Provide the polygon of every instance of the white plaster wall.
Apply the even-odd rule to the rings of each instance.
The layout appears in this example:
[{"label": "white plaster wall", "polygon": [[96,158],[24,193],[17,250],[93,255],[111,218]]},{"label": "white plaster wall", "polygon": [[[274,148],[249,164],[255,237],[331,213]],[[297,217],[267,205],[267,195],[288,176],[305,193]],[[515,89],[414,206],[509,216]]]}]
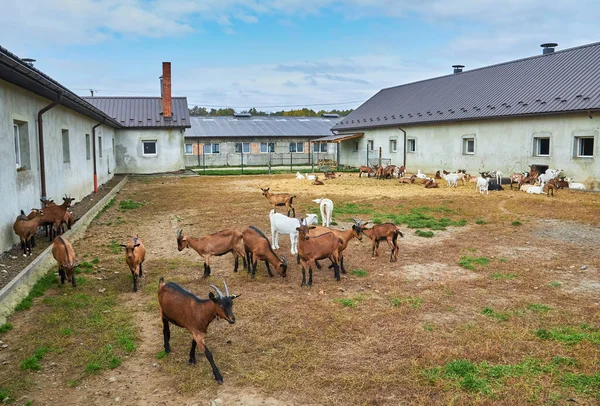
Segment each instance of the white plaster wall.
[{"label": "white plaster wall", "polygon": [[[475,174],[481,170],[500,170],[507,175],[514,170],[527,171],[530,164],[548,165],[552,168],[564,169],[566,175],[595,188],[600,187],[600,117],[591,117],[587,114],[570,114],[515,119],[485,120],[456,123],[435,124],[403,127],[407,134],[407,138],[416,138],[416,152],[407,154],[407,170],[414,173],[419,169],[423,172],[432,173],[441,168],[452,170],[463,169]],[[355,166],[366,165],[367,140],[374,140],[373,159],[381,146],[383,158],[390,158],[395,165],[403,165],[403,133],[397,127],[364,131],[365,135],[359,139],[359,151],[355,151],[354,139],[341,143],[341,163]],[[575,136],[591,135],[595,137],[593,158],[575,158]],[[550,157],[534,157],[534,136],[546,134],[550,137]],[[471,134],[475,137],[475,153],[471,155],[463,155],[463,136]],[[389,151],[390,138],[398,138],[398,148],[396,154]]]},{"label": "white plaster wall", "polygon": [[[143,174],[176,171],[185,168],[184,153],[184,139],[183,130],[179,129],[148,129],[144,130],[132,129],[119,129],[116,135],[116,157],[117,173],[134,173]],[[143,142],[147,140],[157,140],[157,154],[154,156],[143,156]]]},{"label": "white plaster wall", "polygon": [[[50,101],[6,82],[0,79],[0,204],[3,208],[0,212],[0,251],[8,249],[19,240],[12,230],[12,226],[21,209],[27,212],[34,207],[40,207],[41,189],[39,167],[39,154],[37,128],[37,112],[50,103]],[[93,191],[93,161],[86,159],[85,133],[92,135],[92,128],[97,122],[85,116],[58,105],[43,115],[46,182],[47,197],[53,199],[58,203],[62,203],[61,197],[67,194],[75,198],[75,203]],[[115,134],[112,128],[101,125],[96,132],[103,135],[103,157],[97,160],[98,183],[101,184],[112,178],[115,168],[114,154],[111,141]],[[30,161],[25,170],[16,172],[15,153],[13,135],[13,124],[14,120],[27,122],[30,153]],[[63,163],[62,129],[69,129],[70,163]]]}]

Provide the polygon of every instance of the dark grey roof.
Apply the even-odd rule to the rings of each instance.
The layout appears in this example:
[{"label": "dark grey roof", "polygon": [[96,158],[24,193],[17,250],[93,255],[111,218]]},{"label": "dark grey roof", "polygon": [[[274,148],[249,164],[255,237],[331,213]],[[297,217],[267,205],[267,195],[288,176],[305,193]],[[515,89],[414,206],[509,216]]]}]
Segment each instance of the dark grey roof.
[{"label": "dark grey roof", "polygon": [[53,79],[34,67],[29,65],[21,59],[4,48],[0,46],[0,79],[4,80],[15,85],[55,102],[58,98],[59,94],[63,95],[59,104],[86,116],[99,121],[105,121],[107,125],[117,128],[122,127],[119,123],[106,114]]},{"label": "dark grey roof", "polygon": [[172,107],[173,115],[170,120],[165,120],[162,115],[162,101],[160,97],[84,97],[84,99],[106,113],[113,118],[123,126],[129,128],[133,127],[142,128],[190,128],[188,105],[186,97],[172,97]]},{"label": "dark grey roof", "polygon": [[427,123],[560,113],[600,109],[600,42],[583,46],[444,76],[384,89],[379,92],[342,120],[332,130],[343,130]]},{"label": "dark grey roof", "polygon": [[191,117],[191,128],[185,131],[185,137],[292,137],[296,136],[317,137],[321,137],[331,135],[331,127],[339,121],[339,118],[304,117],[262,116],[257,116],[249,118],[238,118],[231,116],[213,116],[211,117]]}]

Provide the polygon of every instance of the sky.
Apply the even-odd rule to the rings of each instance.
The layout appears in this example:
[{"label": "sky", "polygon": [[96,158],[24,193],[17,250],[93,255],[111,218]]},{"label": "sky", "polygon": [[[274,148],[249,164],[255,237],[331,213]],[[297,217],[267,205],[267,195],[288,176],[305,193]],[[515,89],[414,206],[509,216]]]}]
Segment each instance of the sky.
[{"label": "sky", "polygon": [[36,59],[35,66],[77,94],[87,96],[92,88],[97,96],[160,96],[161,61],[172,62],[173,96],[186,96],[190,107],[197,105],[212,108],[232,107],[239,111],[253,107],[267,111],[306,107],[325,110],[355,108],[383,88],[452,73],[453,64],[464,64],[466,70],[540,54],[540,43],[558,42],[558,50],[600,41],[597,23],[600,17],[600,2],[592,0],[565,1],[519,0],[492,1],[488,0],[270,0],[0,0],[0,45],[21,57]]}]

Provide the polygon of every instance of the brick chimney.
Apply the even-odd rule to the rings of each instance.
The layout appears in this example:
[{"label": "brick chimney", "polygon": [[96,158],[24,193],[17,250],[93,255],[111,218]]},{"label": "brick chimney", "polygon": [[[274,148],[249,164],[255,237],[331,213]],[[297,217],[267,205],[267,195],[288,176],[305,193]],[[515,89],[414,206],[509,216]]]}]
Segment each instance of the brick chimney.
[{"label": "brick chimney", "polygon": [[161,91],[162,103],[162,111],[163,117],[168,119],[172,118],[172,107],[171,84],[171,62],[162,62],[162,69],[163,72],[162,77],[162,87]]}]

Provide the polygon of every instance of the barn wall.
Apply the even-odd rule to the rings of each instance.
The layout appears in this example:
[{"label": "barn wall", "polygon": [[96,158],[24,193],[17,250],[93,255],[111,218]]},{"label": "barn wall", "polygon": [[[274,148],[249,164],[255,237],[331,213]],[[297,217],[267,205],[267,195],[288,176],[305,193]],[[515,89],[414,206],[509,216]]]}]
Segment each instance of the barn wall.
[{"label": "barn wall", "polygon": [[[184,155],[183,129],[121,129],[117,131],[116,140],[116,150],[117,172],[124,173],[145,174],[177,171],[185,168]],[[143,149],[143,141],[156,141],[156,155],[145,155]]]}]

